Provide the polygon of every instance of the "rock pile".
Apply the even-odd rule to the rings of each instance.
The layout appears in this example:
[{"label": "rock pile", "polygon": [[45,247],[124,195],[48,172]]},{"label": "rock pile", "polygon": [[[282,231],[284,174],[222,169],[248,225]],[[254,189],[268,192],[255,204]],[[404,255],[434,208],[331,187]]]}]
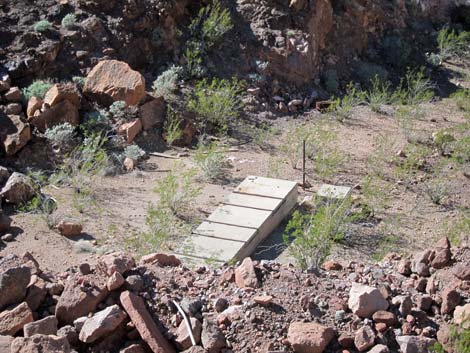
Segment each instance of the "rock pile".
[{"label": "rock pile", "polygon": [[153,352],[157,353],[188,352],[279,352],[320,353],[324,352],[425,353],[438,341],[449,351],[449,325],[467,325],[470,318],[470,284],[468,275],[470,248],[451,248],[446,238],[434,248],[415,255],[411,260],[391,253],[382,263],[369,266],[357,263],[343,264],[328,262],[318,274],[305,273],[291,266],[267,261],[257,262],[247,258],[237,267],[226,266],[211,270],[203,266],[191,271],[173,255],[153,254],[143,257],[139,263],[126,253],[118,252],[102,255],[94,269],[86,263],[61,274],[41,269],[30,253],[20,258],[8,255],[0,260],[0,350],[7,353],[32,352]]}]

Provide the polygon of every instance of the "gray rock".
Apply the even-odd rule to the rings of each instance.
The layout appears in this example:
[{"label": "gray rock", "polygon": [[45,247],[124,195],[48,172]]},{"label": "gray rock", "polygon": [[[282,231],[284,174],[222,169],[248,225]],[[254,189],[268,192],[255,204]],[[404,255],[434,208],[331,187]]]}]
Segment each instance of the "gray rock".
[{"label": "gray rock", "polygon": [[428,348],[435,344],[437,340],[421,336],[397,336],[396,340],[400,347],[401,353],[428,353]]},{"label": "gray rock", "polygon": [[18,205],[22,203],[30,200],[34,197],[35,193],[34,188],[30,179],[23,174],[15,172],[9,178],[6,184],[1,191],[0,194],[6,202]]},{"label": "gray rock", "polygon": [[56,335],[57,331],[58,321],[55,316],[51,315],[44,318],[43,319],[26,324],[23,328],[25,337],[30,337],[36,334],[52,335]]},{"label": "gray rock", "polygon": [[79,338],[82,342],[90,343],[95,341],[104,335],[109,333],[115,330],[123,321],[127,316],[127,315],[118,305],[114,305],[96,313],[85,321],[80,331]]},{"label": "gray rock", "polygon": [[357,283],[353,283],[349,295],[348,306],[352,312],[360,317],[365,318],[369,318],[377,311],[382,310],[386,310],[388,307],[388,303],[377,288],[367,286]]},{"label": "gray rock", "polygon": [[7,306],[18,303],[25,298],[27,291],[27,287],[30,281],[31,276],[31,272],[28,267],[20,265],[21,261],[16,256],[10,255],[0,259],[0,311]]},{"label": "gray rock", "polygon": [[203,321],[201,337],[201,342],[203,346],[208,353],[218,353],[222,348],[226,347],[226,341],[225,336],[223,333],[215,323],[207,319]]}]

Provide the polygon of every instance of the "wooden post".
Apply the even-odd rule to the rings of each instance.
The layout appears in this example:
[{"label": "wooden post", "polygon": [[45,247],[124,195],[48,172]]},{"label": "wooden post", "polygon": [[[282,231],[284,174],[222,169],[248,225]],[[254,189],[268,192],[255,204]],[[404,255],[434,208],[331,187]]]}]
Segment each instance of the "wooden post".
[{"label": "wooden post", "polygon": [[305,191],[306,179],[306,170],[305,172],[306,164],[306,142],[304,138],[303,143],[303,148],[302,171],[302,186]]}]

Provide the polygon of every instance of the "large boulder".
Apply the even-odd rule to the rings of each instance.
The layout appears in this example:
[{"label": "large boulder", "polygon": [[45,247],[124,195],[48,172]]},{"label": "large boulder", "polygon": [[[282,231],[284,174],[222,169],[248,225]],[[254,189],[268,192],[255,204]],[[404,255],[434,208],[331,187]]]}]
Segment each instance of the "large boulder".
[{"label": "large boulder", "polygon": [[241,288],[249,287],[252,288],[257,288],[259,284],[255,271],[253,261],[249,258],[245,258],[241,264],[235,270],[235,281],[237,285]]},{"label": "large boulder", "polygon": [[56,335],[58,328],[58,321],[56,317],[51,315],[40,320],[29,323],[25,325],[23,329],[25,337],[31,337],[36,334],[51,335]]},{"label": "large boulder", "polygon": [[0,112],[0,141],[2,144],[6,154],[10,156],[16,154],[20,150],[30,141],[31,137],[31,129],[29,124],[23,120],[22,116],[16,115],[6,115]]},{"label": "large boulder", "polygon": [[428,353],[428,348],[432,346],[436,343],[436,340],[422,336],[397,336],[396,339],[402,353]]},{"label": "large boulder", "polygon": [[201,342],[207,353],[216,353],[220,352],[222,348],[226,347],[226,339],[224,334],[216,324],[215,322],[208,320],[210,319],[205,319],[203,322],[201,337]]},{"label": "large boulder", "polygon": [[125,312],[117,305],[112,305],[103,310],[96,313],[85,321],[80,331],[79,338],[82,342],[89,343],[93,342],[105,335],[115,330],[123,321],[127,316]]},{"label": "large boulder", "polygon": [[38,334],[31,337],[19,337],[14,340],[11,345],[11,353],[70,353],[71,351],[69,343],[66,337],[60,337],[52,335],[46,335]]},{"label": "large boulder", "polygon": [[0,313],[0,335],[15,335],[19,331],[23,329],[23,326],[33,321],[33,313],[29,307],[26,302],[24,302]]},{"label": "large boulder", "polygon": [[22,265],[18,257],[10,255],[0,259],[0,311],[6,307],[20,302],[25,298],[27,291],[27,287],[30,281],[31,276],[31,272],[29,268]]},{"label": "large boulder", "polygon": [[332,328],[326,327],[317,323],[312,323],[294,322],[290,324],[288,331],[287,338],[294,351],[298,353],[322,353],[334,336],[334,331]]},{"label": "large boulder", "polygon": [[7,335],[0,335],[0,352],[5,353],[10,353],[10,350],[11,344],[14,339],[14,337]]},{"label": "large boulder", "polygon": [[66,83],[64,84],[54,84],[46,93],[43,102],[51,107],[52,107],[63,101],[68,101],[74,105],[78,109],[80,106],[80,94],[77,88],[74,84],[70,83]]},{"label": "large boulder", "polygon": [[94,67],[87,76],[83,90],[86,96],[102,105],[109,105],[116,101],[125,101],[127,105],[137,105],[145,96],[145,79],[139,72],[132,70],[127,63],[115,60],[103,60]]},{"label": "large boulder", "polygon": [[35,191],[31,181],[28,177],[20,173],[14,172],[10,177],[0,193],[0,196],[7,202],[12,204],[19,205],[32,199],[35,195]]},{"label": "large boulder", "polygon": [[363,285],[353,282],[349,295],[348,306],[352,312],[360,317],[366,318],[370,318],[374,313],[380,310],[386,310],[388,307],[388,302],[384,298],[379,290],[376,288]]},{"label": "large boulder", "polygon": [[63,291],[56,305],[56,310],[55,314],[60,323],[65,324],[71,324],[76,319],[83,316],[87,316],[90,312],[94,312],[98,304],[105,299],[108,293],[106,285],[106,280],[96,275],[74,275],[66,283]]},{"label": "large boulder", "polygon": [[80,122],[78,107],[68,100],[64,100],[59,102],[53,106],[49,107],[44,104],[43,107],[44,107],[42,111],[37,110],[32,117],[28,118],[28,121],[38,129],[39,131],[44,132],[48,129],[61,124],[68,123],[74,126],[78,126]]}]

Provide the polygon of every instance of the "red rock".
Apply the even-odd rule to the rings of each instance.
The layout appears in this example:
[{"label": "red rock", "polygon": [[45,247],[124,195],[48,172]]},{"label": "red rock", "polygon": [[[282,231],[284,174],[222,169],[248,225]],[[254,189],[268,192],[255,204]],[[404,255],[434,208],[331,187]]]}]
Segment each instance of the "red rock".
[{"label": "red rock", "polygon": [[134,170],[137,166],[138,165],[138,161],[134,159],[127,157],[126,157],[123,162],[123,165],[126,171],[130,171]]},{"label": "red rock", "polygon": [[460,304],[461,300],[461,296],[460,295],[456,290],[451,288],[447,288],[441,292],[442,300],[441,310],[441,314],[448,314],[452,313],[456,306]]},{"label": "red rock", "polygon": [[254,298],[253,296],[253,301],[258,304],[261,305],[266,306],[270,304],[272,302],[273,298],[272,296],[255,296]]},{"label": "red rock", "polygon": [[352,312],[360,317],[370,317],[376,312],[380,310],[386,310],[388,307],[388,303],[383,297],[378,289],[357,283],[353,283],[349,295],[348,306]]},{"label": "red rock", "polygon": [[402,334],[405,335],[410,335],[412,332],[412,327],[410,323],[406,322],[404,324],[403,322],[402,329]]},{"label": "red rock", "polygon": [[249,258],[245,258],[239,267],[235,268],[235,282],[238,287],[242,288],[249,287],[253,288],[257,288],[259,284],[257,278],[252,260]]},{"label": "red rock", "polygon": [[336,261],[331,260],[329,261],[328,261],[323,264],[323,268],[328,271],[337,271],[342,269],[342,265],[340,263]]},{"label": "red rock", "polygon": [[70,353],[71,351],[69,343],[66,337],[59,337],[51,335],[44,335],[38,334],[31,337],[19,337],[14,340],[11,345],[11,353]]},{"label": "red rock", "polygon": [[298,353],[322,353],[334,336],[334,329],[315,323],[294,322],[290,324],[288,331],[287,338],[294,351]]},{"label": "red rock", "polygon": [[27,287],[31,279],[31,272],[29,268],[22,265],[21,260],[16,256],[12,255],[8,255],[0,259],[0,311],[10,305],[19,303],[24,300],[27,292]]},{"label": "red rock", "polygon": [[346,333],[342,333],[339,337],[338,339],[338,343],[344,348],[352,348],[354,345],[354,337],[351,335]]},{"label": "red rock", "polygon": [[4,97],[7,101],[12,102],[17,102],[21,101],[21,95],[22,97],[21,90],[17,87],[11,87],[5,94],[4,92]]},{"label": "red rock", "polygon": [[8,310],[4,310],[4,311],[0,313],[0,335],[15,335],[19,331],[23,329],[23,326],[33,321],[33,313],[25,301]]},{"label": "red rock", "polygon": [[181,263],[181,262],[176,256],[168,254],[160,253],[151,253],[153,254],[146,255],[141,258],[140,263],[141,265],[152,264],[158,263],[160,266],[164,266],[176,267],[182,264]]},{"label": "red rock", "polygon": [[35,112],[41,108],[43,104],[43,100],[41,98],[35,97],[34,96],[30,98],[27,105],[27,117],[30,118],[34,116]]},{"label": "red rock", "polygon": [[392,313],[387,311],[386,311],[381,310],[376,312],[372,315],[372,319],[376,322],[380,323],[384,323],[388,326],[394,326],[397,320],[395,314]]},{"label": "red rock", "polygon": [[51,335],[56,335],[58,328],[58,321],[55,316],[51,315],[44,318],[43,319],[26,324],[23,329],[25,337],[30,337],[36,334]]},{"label": "red rock", "polygon": [[103,310],[97,312],[91,317],[86,320],[83,325],[80,331],[79,337],[80,341],[87,343],[91,343],[95,341],[103,336],[112,332],[120,325],[127,316],[125,312],[117,305],[112,305]]},{"label": "red rock", "polygon": [[316,110],[317,110],[321,112],[326,112],[330,108],[333,103],[332,101],[319,101],[317,102],[316,103]]},{"label": "red rock", "polygon": [[379,332],[385,332],[387,329],[387,325],[384,323],[376,323],[375,326],[376,331]]},{"label": "red rock", "polygon": [[109,291],[112,291],[117,289],[121,287],[125,282],[125,280],[121,273],[120,273],[116,271],[108,278],[107,285],[107,287]]},{"label": "red rock", "polygon": [[67,100],[71,103],[78,109],[80,108],[80,94],[75,85],[71,83],[64,84],[54,84],[46,93],[43,102],[47,104],[52,107],[63,101]]},{"label": "red rock", "polygon": [[29,124],[25,122],[21,116],[17,115],[9,115],[8,117],[0,115],[0,142],[2,142],[5,151],[7,155],[11,156],[15,154],[19,151],[30,141],[31,137],[31,129]]},{"label": "red rock", "polygon": [[144,130],[148,130],[156,126],[161,126],[164,119],[166,109],[165,102],[163,97],[159,97],[148,102],[139,107],[139,116],[141,120],[142,124]]},{"label": "red rock", "polygon": [[67,100],[64,100],[55,105],[51,107],[47,107],[43,104],[43,111],[37,110],[34,115],[28,118],[28,121],[37,128],[40,132],[44,132],[48,129],[61,124],[68,123],[74,126],[79,126],[80,120],[78,109],[74,104]]},{"label": "red rock", "polygon": [[470,279],[470,261],[465,261],[467,262],[460,262],[455,265],[452,269],[452,273],[459,279],[469,281]]},{"label": "red rock", "polygon": [[434,258],[431,262],[431,266],[437,269],[440,269],[448,265],[451,260],[452,254],[450,248],[450,243],[448,238],[442,238],[436,245],[435,250],[435,254]]},{"label": "red rock", "polygon": [[376,336],[373,330],[368,326],[363,326],[365,327],[360,328],[356,333],[354,341],[355,345],[359,352],[363,352],[370,348],[374,345],[376,337]]},{"label": "red rock", "polygon": [[410,261],[406,259],[401,259],[403,260],[400,260],[397,266],[397,272],[398,272],[403,275],[410,275],[411,273],[411,261]]},{"label": "red rock", "polygon": [[133,258],[128,254],[124,252],[116,252],[101,256],[98,262],[97,267],[98,269],[109,276],[116,272],[123,274],[131,269],[135,266],[135,262]]},{"label": "red rock", "polygon": [[224,334],[214,322],[206,318],[203,323],[201,337],[201,342],[204,348],[206,353],[219,353],[222,349],[222,348],[226,347],[226,339]]},{"label": "red rock", "polygon": [[105,299],[108,293],[106,285],[106,280],[99,276],[89,274],[91,275],[75,275],[69,278],[61,295],[56,305],[56,310],[55,314],[61,324],[71,324],[76,319],[83,316],[87,316],[90,312],[94,312],[98,304]]},{"label": "red rock", "polygon": [[142,124],[140,120],[141,119],[135,119],[131,121],[124,124],[119,127],[118,132],[121,135],[125,135],[127,143],[132,143],[137,135],[142,131]]},{"label": "red rock", "polygon": [[103,60],[94,67],[87,76],[83,90],[85,95],[102,105],[109,105],[116,101],[125,101],[127,105],[138,105],[141,100],[145,97],[145,79],[139,72],[132,70],[128,64],[124,62],[113,60]]},{"label": "red rock", "polygon": [[11,103],[6,106],[5,107],[5,111],[7,115],[21,115],[22,111],[22,105],[19,103]]},{"label": "red rock", "polygon": [[432,297],[428,295],[421,295],[417,297],[416,302],[417,307],[421,310],[426,311],[430,310],[432,303]]},{"label": "red rock", "polygon": [[82,232],[83,228],[82,224],[68,221],[64,220],[63,220],[56,226],[62,236],[71,237],[79,236]]},{"label": "red rock", "polygon": [[0,352],[5,353],[10,353],[10,346],[14,339],[14,337],[10,336],[8,336],[0,335]]},{"label": "red rock", "polygon": [[121,304],[128,314],[142,338],[150,347],[154,353],[174,353],[175,351],[158,329],[155,323],[146,308],[143,300],[138,296],[128,291],[121,293],[120,298]]},{"label": "red rock", "polygon": [[[192,345],[191,339],[184,319],[180,324],[176,332],[176,337],[175,342],[177,346],[180,350],[185,350],[191,347]],[[190,321],[192,331],[196,344],[200,343],[202,327],[200,321],[191,316]]]}]

